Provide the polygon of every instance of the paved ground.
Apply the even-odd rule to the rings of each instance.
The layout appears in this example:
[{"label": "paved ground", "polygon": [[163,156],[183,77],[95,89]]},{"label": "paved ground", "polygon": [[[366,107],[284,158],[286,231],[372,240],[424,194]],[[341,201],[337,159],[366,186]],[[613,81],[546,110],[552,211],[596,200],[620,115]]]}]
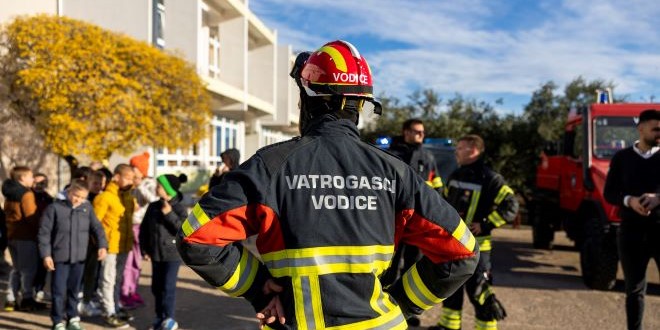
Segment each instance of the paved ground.
[{"label": "paved ground", "polygon": [[[625,329],[624,296],[622,292],[623,282],[619,280],[614,291],[606,292],[588,290],[584,286],[579,275],[579,256],[571,247],[571,243],[559,233],[555,251],[543,251],[531,249],[531,233],[528,228],[518,229],[501,229],[495,231],[494,276],[497,294],[506,306],[509,317],[500,323],[500,329],[600,329]],[[244,300],[225,297],[221,292],[210,287],[187,268],[182,266],[178,283],[177,300],[177,317],[182,329],[225,329],[229,330],[258,329],[251,308]],[[47,311],[32,314],[17,312],[0,312],[0,329],[45,329],[51,326]],[[660,280],[656,266],[652,262],[648,274],[651,281],[646,303],[645,329],[660,329]],[[132,324],[133,329],[148,329],[152,316],[152,308],[146,307],[135,311],[136,319]],[[148,264],[144,266],[140,292],[150,306],[152,301],[148,287],[152,273]],[[423,327],[433,325],[437,320],[439,308],[435,307],[423,315]],[[466,305],[463,329],[473,329],[473,314],[470,307]],[[100,318],[83,319],[86,329],[103,329]],[[6,279],[2,279],[1,288],[6,287]]]}]

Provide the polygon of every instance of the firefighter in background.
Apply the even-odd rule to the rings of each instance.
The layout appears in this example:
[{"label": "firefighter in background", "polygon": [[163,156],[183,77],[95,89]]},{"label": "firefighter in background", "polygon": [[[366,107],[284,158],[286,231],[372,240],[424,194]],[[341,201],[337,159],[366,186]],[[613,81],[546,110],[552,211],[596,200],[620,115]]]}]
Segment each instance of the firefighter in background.
[{"label": "firefighter in background", "polygon": [[[450,175],[444,189],[445,198],[454,207],[467,224],[471,232],[475,235],[480,247],[480,258],[477,270],[464,286],[470,301],[475,307],[476,329],[497,329],[497,320],[503,319],[506,315],[504,309],[493,293],[491,271],[491,230],[514,220],[518,210],[518,204],[513,191],[505,182],[502,176],[485,165],[483,156],[485,149],[484,140],[477,135],[467,135],[458,140],[455,152],[459,168]],[[438,325],[430,327],[431,330],[446,329],[461,329],[461,313],[463,302],[463,290],[462,288],[443,302],[442,315]]]},{"label": "firefighter in background", "polygon": [[[245,297],[253,306],[266,329],[321,329],[333,327],[364,329],[406,329],[406,316],[419,314],[450,295],[472,275],[478,262],[478,247],[475,239],[457,213],[408,166],[397,158],[360,140],[357,125],[361,111],[369,111],[368,105],[380,114],[380,105],[373,99],[371,71],[366,61],[352,44],[344,41],[332,41],[313,53],[300,53],[291,74],[300,89],[300,137],[263,148],[238,168],[228,173],[222,183],[204,196],[184,222],[177,241],[179,251],[185,263],[209,283],[232,296]],[[425,256],[395,283],[385,289],[378,278],[390,264],[397,242],[418,246]],[[239,242],[252,235],[257,235],[256,243],[262,262]]]},{"label": "firefighter in background", "polygon": [[[425,135],[424,124],[420,119],[413,118],[405,121],[402,126],[402,135],[393,138],[389,151],[400,158],[406,163],[410,165],[417,174],[425,180],[427,184],[440,193],[442,193],[443,183],[436,166],[436,162],[432,153],[428,150],[422,147]],[[416,262],[420,260],[422,255],[419,249],[414,246],[408,245],[401,245],[396,251],[392,267],[382,276],[382,281],[385,285],[392,283],[397,279]],[[418,326],[420,322],[419,318],[413,317],[408,320],[408,324],[412,326]]]},{"label": "firefighter in background", "polygon": [[412,167],[426,182],[430,186],[440,192],[442,192],[443,183],[436,166],[436,162],[434,156],[430,151],[423,148],[423,143],[425,135],[424,123],[419,119],[413,118],[405,121],[402,126],[402,135],[393,138],[389,151],[397,156]]}]

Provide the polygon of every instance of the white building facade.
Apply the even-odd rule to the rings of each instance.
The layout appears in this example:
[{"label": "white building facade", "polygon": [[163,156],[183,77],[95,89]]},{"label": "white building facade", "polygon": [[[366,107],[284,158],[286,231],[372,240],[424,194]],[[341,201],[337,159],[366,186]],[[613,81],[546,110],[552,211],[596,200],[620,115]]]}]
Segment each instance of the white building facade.
[{"label": "white building facade", "polygon": [[[208,173],[221,163],[220,153],[228,148],[237,148],[241,153],[241,161],[246,160],[260,148],[269,144],[289,139],[297,134],[298,114],[297,104],[298,100],[297,88],[288,74],[293,63],[293,54],[290,46],[277,46],[276,32],[268,28],[250,11],[246,0],[23,0],[0,0],[0,23],[6,23],[17,15],[29,15],[42,13],[65,16],[95,24],[103,28],[128,35],[136,39],[148,42],[157,47],[178,52],[189,62],[194,64],[211,97],[213,116],[208,127],[208,138],[186,150],[155,149],[144,146],[151,154],[150,174],[155,175],[170,173],[185,172],[200,184],[208,177]],[[113,155],[110,161],[111,167],[120,162],[126,161],[127,157]]]}]

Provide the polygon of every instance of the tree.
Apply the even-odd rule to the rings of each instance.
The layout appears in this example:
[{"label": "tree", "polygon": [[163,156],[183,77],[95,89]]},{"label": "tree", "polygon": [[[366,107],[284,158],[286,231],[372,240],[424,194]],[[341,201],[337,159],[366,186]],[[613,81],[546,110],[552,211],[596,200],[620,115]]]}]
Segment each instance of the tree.
[{"label": "tree", "polygon": [[90,24],[68,18],[41,15],[30,17],[19,17],[0,31],[0,100],[6,100],[6,107],[0,106],[3,117],[21,121],[34,127],[45,147],[58,155],[85,155],[95,159],[107,159],[114,152],[128,154],[140,146],[165,147],[174,149],[188,147],[204,138],[208,121],[211,115],[208,95],[193,66],[176,56],[157,49],[144,42],[137,41],[126,36],[110,32]]}]

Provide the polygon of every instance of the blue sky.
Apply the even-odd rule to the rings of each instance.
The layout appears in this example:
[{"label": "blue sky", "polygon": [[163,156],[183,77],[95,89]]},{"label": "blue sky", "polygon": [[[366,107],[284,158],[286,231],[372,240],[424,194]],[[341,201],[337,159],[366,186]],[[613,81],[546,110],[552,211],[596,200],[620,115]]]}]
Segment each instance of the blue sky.
[{"label": "blue sky", "polygon": [[[294,50],[315,50],[328,41],[342,39],[354,43],[368,61],[375,75],[375,92],[404,99],[417,88],[432,88],[446,99],[458,93],[491,103],[502,113],[520,113],[534,91],[544,82],[552,80],[561,87],[580,75],[589,80],[600,79],[615,82],[615,95],[628,95],[630,101],[648,101],[651,96],[660,97],[660,2],[637,0],[622,1],[606,0],[595,1],[581,0],[550,1],[500,0],[461,0],[457,1],[405,0],[253,0],[248,3],[252,11],[271,28],[277,30],[279,44],[291,44]],[[503,99],[503,104],[495,106],[495,99]]]}]

